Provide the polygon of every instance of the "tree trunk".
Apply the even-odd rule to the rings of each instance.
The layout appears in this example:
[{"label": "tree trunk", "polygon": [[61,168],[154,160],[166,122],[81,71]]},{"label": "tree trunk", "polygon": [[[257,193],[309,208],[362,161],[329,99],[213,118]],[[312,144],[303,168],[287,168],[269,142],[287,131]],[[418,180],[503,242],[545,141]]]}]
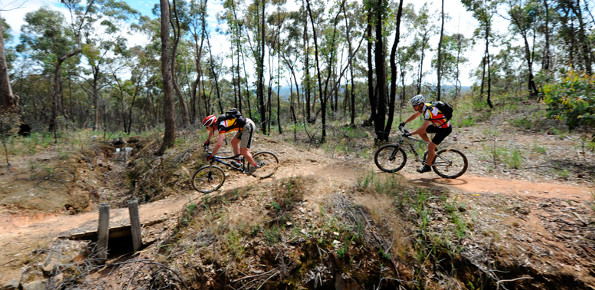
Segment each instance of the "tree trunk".
[{"label": "tree trunk", "polygon": [[143,79],[145,71],[147,68],[145,67],[137,79],[137,83],[135,85],[135,90],[133,94],[128,116],[129,117],[128,126],[126,131],[129,135],[131,133],[133,120],[133,111],[137,96],[138,96],[141,87],[141,83]]},{"label": "tree trunk", "polygon": [[[200,16],[201,22],[200,45],[198,40],[199,38],[198,32],[195,29],[193,35],[194,40],[194,44],[196,52],[195,58],[195,62],[197,73],[196,79],[193,81],[191,91],[191,109],[192,121],[194,124],[197,114],[201,120],[207,113],[201,101],[201,98],[203,94],[202,87],[200,84],[203,76],[202,65],[202,54],[203,50],[206,27],[206,22],[204,12]],[[208,1],[205,0],[203,3],[201,0],[201,5],[206,5]],[[204,7],[201,6],[201,11],[204,11]]]},{"label": "tree trunk", "polygon": [[[278,52],[277,57],[277,117],[277,121],[279,134],[283,134],[282,129],[282,125],[280,115],[281,110],[280,103],[281,102],[280,95],[280,72],[281,68],[280,59],[281,55],[280,46],[280,42],[278,38],[277,41],[278,44],[277,49]],[[280,33],[280,31],[277,32]]]},{"label": "tree trunk", "polygon": [[162,74],[164,85],[164,102],[163,107],[165,128],[162,146],[156,153],[158,155],[163,155],[168,148],[174,145],[176,134],[175,116],[174,93],[172,78],[172,59],[169,26],[169,0],[160,0],[161,12],[161,60]]},{"label": "tree trunk", "polygon": [[[240,57],[243,56],[242,47],[242,39],[241,41],[242,33],[242,25],[237,17],[236,8],[236,3],[232,0],[231,3],[232,3],[231,8],[233,14],[233,18],[235,23],[234,27],[236,31],[235,35],[236,39],[237,61],[236,71],[232,71],[232,75],[235,73],[237,76],[237,83],[238,103],[236,106],[241,113],[243,110],[243,106],[242,87],[240,65],[241,61]],[[249,90],[246,82],[246,99],[249,98]],[[248,113],[251,117],[251,111],[248,106]],[[248,104],[250,100],[248,99]]]},{"label": "tree trunk", "polygon": [[60,102],[59,104],[62,93],[62,83],[60,75],[61,66],[67,59],[76,55],[82,52],[82,49],[77,49],[59,58],[58,59],[54,69],[53,92],[51,100],[52,105],[51,112],[51,118],[49,121],[49,131],[54,132],[54,137],[56,143],[57,141],[57,116],[59,109],[61,112]]},{"label": "tree trunk", "polygon": [[94,120],[93,131],[95,131],[99,130],[99,124],[100,120],[99,111],[99,90],[98,85],[99,87],[100,70],[98,66],[94,66],[93,68],[92,66],[93,74],[92,93],[93,97],[94,111]]},{"label": "tree trunk", "polygon": [[249,87],[247,74],[245,62],[245,59],[243,51],[242,52],[242,64],[244,72],[244,76],[246,91],[246,98],[248,111],[248,115],[252,120],[252,113],[251,100],[250,96],[251,96]]},{"label": "tree trunk", "polygon": [[454,98],[456,98],[460,96],[461,92],[460,69],[461,55],[462,51],[463,41],[463,37],[465,36],[459,35],[457,43],[458,43],[457,47],[456,64],[456,68],[455,77],[456,81],[455,86],[455,94]]},{"label": "tree trunk", "polygon": [[394,42],[391,51],[390,59],[391,77],[391,82],[390,91],[388,119],[385,127],[384,132],[386,132],[386,140],[387,142],[392,127],[392,123],[394,118],[394,113],[396,96],[397,82],[397,77],[398,73],[396,63],[396,53],[400,38],[400,25],[402,13],[403,0],[399,0],[399,7],[397,12],[396,25],[396,29]]},{"label": "tree trunk", "polygon": [[370,122],[374,122],[376,118],[377,110],[377,103],[376,90],[374,84],[374,70],[372,56],[373,47],[372,44],[373,35],[372,34],[372,9],[371,6],[368,10],[367,39],[368,39],[367,44],[367,60],[368,68],[367,72],[368,86],[368,95],[371,109]]},{"label": "tree trunk", "polygon": [[[485,50],[484,57],[485,61],[484,66],[484,74],[487,74],[487,103],[490,108],[493,108],[493,105],[491,101],[491,77],[490,64],[489,43],[490,27],[490,23],[486,23],[485,40]],[[483,80],[482,82],[482,89],[483,87]]]},{"label": "tree trunk", "polygon": [[545,22],[544,33],[545,39],[543,55],[542,60],[542,70],[549,71],[550,69],[551,60],[550,41],[550,36],[549,25],[550,17],[548,0],[543,0],[544,7],[545,11]]},{"label": "tree trunk", "polygon": [[374,122],[376,134],[378,141],[388,141],[388,136],[384,130],[386,115],[386,90],[385,92],[386,84],[386,72],[385,55],[383,34],[383,27],[382,29],[384,11],[383,0],[378,0],[375,9],[375,34],[376,36],[374,50],[376,73],[377,104],[377,114]]},{"label": "tree trunk", "polygon": [[315,58],[316,64],[318,85],[319,97],[321,101],[322,119],[322,126],[321,143],[324,143],[326,139],[326,97],[323,93],[322,88],[322,83],[320,67],[319,54],[317,37],[316,28],[315,30],[313,15],[311,10],[310,1],[306,0],[307,7],[309,16],[313,29],[313,37],[315,49]]},{"label": "tree trunk", "polygon": [[438,51],[437,76],[437,100],[441,100],[441,88],[442,66],[442,50],[444,31],[445,14],[444,11],[444,0],[442,0],[441,3],[441,27],[438,47]]},{"label": "tree trunk", "polygon": [[11,88],[7,66],[5,54],[4,42],[3,35],[3,26],[0,22],[0,107],[4,110],[9,110],[16,109],[17,102]]},{"label": "tree trunk", "polygon": [[590,42],[587,37],[586,28],[582,14],[582,9],[580,4],[581,0],[576,0],[576,6],[572,5],[573,11],[577,18],[579,22],[579,33],[578,38],[582,51],[581,53],[585,68],[586,74],[588,75],[592,75],[592,50],[590,46]]},{"label": "tree trunk", "polygon": [[348,46],[348,54],[349,58],[348,63],[350,71],[350,87],[346,83],[346,98],[349,98],[350,118],[350,126],[355,126],[355,103],[354,82],[353,59],[352,55],[353,55],[350,30],[351,32],[351,26],[348,20],[349,18],[346,12],[345,3],[344,1],[342,7],[345,18],[345,30],[346,38]]},{"label": "tree trunk", "polygon": [[257,46],[258,46],[257,53],[258,51],[257,62],[257,96],[259,104],[260,122],[262,133],[266,135],[268,131],[267,130],[267,126],[266,111],[264,93],[264,68],[265,46],[265,36],[266,38],[265,29],[265,5],[266,5],[264,0],[261,1],[259,0],[257,4],[261,5],[260,10],[261,13],[260,18],[258,43]]},{"label": "tree trunk", "polygon": [[186,128],[189,123],[189,115],[186,103],[183,94],[180,89],[176,79],[176,72],[175,68],[176,64],[176,57],[177,50],[181,35],[181,30],[179,22],[177,9],[176,4],[176,0],[172,0],[173,8],[173,13],[174,19],[170,19],[171,24],[174,37],[173,36],[174,42],[172,50],[172,64],[171,62],[172,70],[172,82],[175,92],[178,97],[180,105],[180,109],[182,117],[182,128]]},{"label": "tree trunk", "polygon": [[[311,113],[310,109],[311,103],[311,88],[310,84],[309,57],[309,48],[308,25],[308,15],[304,15],[303,19],[304,19],[304,42],[305,74],[305,101],[306,121],[311,123]],[[304,1],[303,0],[304,11],[307,11],[307,9]]]},{"label": "tree trunk", "polygon": [[423,36],[422,41],[421,55],[420,58],[418,75],[417,84],[417,93],[415,94],[421,94],[422,81],[423,77],[423,65],[425,58],[425,50],[427,42],[428,33],[430,32],[426,31]]},{"label": "tree trunk", "polygon": [[212,53],[212,47],[210,43],[210,38],[208,32],[206,35],[208,48],[210,57],[211,71],[212,72],[215,83],[215,87],[217,99],[218,107],[219,105],[219,110],[220,112],[224,112],[224,110],[222,102],[222,97],[220,91],[219,79],[219,75],[214,64],[214,59]]}]

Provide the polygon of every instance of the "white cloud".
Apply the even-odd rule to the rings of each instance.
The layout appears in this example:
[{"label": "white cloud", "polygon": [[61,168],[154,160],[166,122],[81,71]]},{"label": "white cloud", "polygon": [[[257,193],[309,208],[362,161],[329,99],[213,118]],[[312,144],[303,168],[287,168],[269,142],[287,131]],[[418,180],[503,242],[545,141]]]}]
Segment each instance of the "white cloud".
[{"label": "white cloud", "polygon": [[63,8],[58,0],[29,0],[24,2],[20,1],[7,1],[5,0],[0,2],[0,16],[5,19],[10,26],[14,35],[16,36],[20,34],[21,26],[25,24],[25,15],[30,12],[35,11],[39,9],[44,6],[49,7],[54,10],[60,10],[64,13],[66,10]]}]

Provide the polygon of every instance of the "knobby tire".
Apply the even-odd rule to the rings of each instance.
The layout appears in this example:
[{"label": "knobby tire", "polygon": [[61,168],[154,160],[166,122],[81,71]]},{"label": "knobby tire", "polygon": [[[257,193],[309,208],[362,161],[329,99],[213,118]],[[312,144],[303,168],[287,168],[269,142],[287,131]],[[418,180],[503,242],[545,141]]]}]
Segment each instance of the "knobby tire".
[{"label": "knobby tire", "polygon": [[270,152],[264,151],[263,152],[259,152],[253,155],[253,159],[261,167],[254,170],[251,164],[248,165],[249,172],[252,171],[252,175],[259,178],[267,178],[273,175],[277,170],[279,166],[279,161],[276,155]]},{"label": "knobby tire", "polygon": [[[465,173],[468,168],[468,161],[465,155],[461,152],[455,149],[444,149],[437,152],[432,167],[433,171],[438,175],[444,178],[453,179],[459,177]],[[425,155],[424,158],[425,161]]]},{"label": "knobby tire", "polygon": [[385,172],[392,173],[396,172],[402,169],[405,165],[407,161],[407,157],[403,149],[396,145],[392,144],[388,144],[381,147],[375,152],[374,159],[376,166],[381,170]]},{"label": "knobby tire", "polygon": [[218,190],[222,186],[225,181],[225,174],[223,170],[219,167],[214,165],[207,165],[198,169],[194,174],[191,180],[192,185],[194,189],[200,192],[205,193],[209,193]]}]

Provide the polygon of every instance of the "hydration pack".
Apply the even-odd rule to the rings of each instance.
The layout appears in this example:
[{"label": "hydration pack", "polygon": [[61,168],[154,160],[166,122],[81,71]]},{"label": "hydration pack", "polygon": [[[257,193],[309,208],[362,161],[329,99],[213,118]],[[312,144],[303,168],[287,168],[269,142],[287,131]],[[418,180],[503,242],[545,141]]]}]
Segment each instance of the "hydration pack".
[{"label": "hydration pack", "polygon": [[238,119],[243,116],[241,114],[236,108],[233,108],[225,112],[226,119],[231,119],[233,118]]},{"label": "hydration pack", "polygon": [[446,120],[447,121],[451,120],[451,119],[453,115],[453,107],[449,104],[447,102],[439,101],[435,101],[431,103],[433,108],[434,107],[435,107],[439,109],[439,110],[444,116]]},{"label": "hydration pack", "polygon": [[225,120],[236,119],[241,123],[239,124],[244,124],[246,121],[246,117],[242,116],[242,114],[235,108],[234,108],[227,110],[224,114],[218,117],[218,120]]}]

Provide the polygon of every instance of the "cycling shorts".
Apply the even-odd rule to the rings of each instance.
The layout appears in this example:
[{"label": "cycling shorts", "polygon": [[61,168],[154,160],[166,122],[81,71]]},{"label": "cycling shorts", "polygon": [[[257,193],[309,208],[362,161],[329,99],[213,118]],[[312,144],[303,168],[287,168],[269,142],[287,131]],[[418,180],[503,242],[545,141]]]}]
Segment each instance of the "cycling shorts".
[{"label": "cycling shorts", "polygon": [[452,126],[450,126],[446,128],[438,128],[433,125],[429,125],[426,130],[427,133],[435,133],[434,137],[432,139],[432,143],[439,145],[452,131]]},{"label": "cycling shorts", "polygon": [[250,119],[246,118],[246,123],[242,128],[242,129],[238,131],[234,137],[240,139],[240,147],[243,148],[250,148],[253,134],[255,130],[255,126],[254,122]]}]

